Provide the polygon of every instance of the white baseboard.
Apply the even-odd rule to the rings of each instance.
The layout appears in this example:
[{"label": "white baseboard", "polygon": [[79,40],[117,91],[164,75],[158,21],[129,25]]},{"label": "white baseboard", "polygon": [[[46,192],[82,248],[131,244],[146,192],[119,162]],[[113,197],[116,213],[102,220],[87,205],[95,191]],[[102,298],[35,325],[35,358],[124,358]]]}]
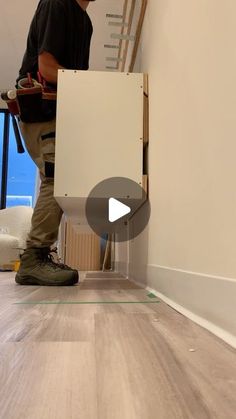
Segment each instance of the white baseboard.
[{"label": "white baseboard", "polygon": [[140,285],[143,285],[169,305],[196,323],[210,331],[235,348],[236,348],[236,279],[226,278],[186,271],[155,265],[147,265],[146,278],[129,278]]}]

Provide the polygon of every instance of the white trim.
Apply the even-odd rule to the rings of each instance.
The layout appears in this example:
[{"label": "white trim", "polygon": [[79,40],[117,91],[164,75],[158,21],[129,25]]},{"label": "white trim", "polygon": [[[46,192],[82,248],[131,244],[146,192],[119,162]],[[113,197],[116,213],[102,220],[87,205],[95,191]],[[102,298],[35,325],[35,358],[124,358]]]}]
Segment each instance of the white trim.
[{"label": "white trim", "polygon": [[183,270],[176,268],[169,267],[160,265],[152,264],[147,265],[150,267],[154,267],[164,269],[180,272],[189,274],[193,275],[206,277],[211,278],[213,278],[221,280],[225,280],[229,281],[236,282],[236,278],[225,277],[208,274],[201,273],[190,271]]},{"label": "white trim", "polygon": [[144,286],[145,289],[151,292],[175,309],[193,321],[217,336],[236,349],[236,281],[232,279],[176,269],[152,264],[147,266],[146,274],[146,278],[138,278],[132,277],[132,270],[129,279],[140,286]]}]

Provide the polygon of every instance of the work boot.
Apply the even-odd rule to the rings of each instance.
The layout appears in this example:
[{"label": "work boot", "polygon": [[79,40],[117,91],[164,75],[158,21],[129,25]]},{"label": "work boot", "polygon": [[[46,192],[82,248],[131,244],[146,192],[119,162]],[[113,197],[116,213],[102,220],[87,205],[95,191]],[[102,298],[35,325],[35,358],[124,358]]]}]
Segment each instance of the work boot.
[{"label": "work boot", "polygon": [[59,266],[61,265],[54,262],[50,253],[50,248],[46,247],[44,248],[29,248],[25,250],[21,257],[20,266],[19,270],[16,275],[15,280],[18,284],[25,285],[34,285],[57,286],[64,286],[73,285],[78,282],[78,271],[74,270],[70,268],[66,269],[65,265]]}]

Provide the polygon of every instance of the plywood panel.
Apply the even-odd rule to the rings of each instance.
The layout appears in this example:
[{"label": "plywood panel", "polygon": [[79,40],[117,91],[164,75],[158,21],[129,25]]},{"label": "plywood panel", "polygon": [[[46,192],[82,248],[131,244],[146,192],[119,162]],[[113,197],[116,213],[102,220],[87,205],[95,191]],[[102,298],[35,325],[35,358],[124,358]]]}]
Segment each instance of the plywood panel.
[{"label": "plywood panel", "polygon": [[82,233],[75,230],[71,221],[68,219],[66,228],[65,245],[64,247],[65,251],[65,258],[64,256],[65,263],[73,268],[78,269],[83,271],[88,270],[100,270],[100,237],[93,233]]},{"label": "plywood panel", "polygon": [[144,87],[143,106],[143,137],[144,145],[146,145],[148,143],[149,139],[149,102],[148,83],[148,75],[146,74],[144,74],[144,81],[143,79]]}]

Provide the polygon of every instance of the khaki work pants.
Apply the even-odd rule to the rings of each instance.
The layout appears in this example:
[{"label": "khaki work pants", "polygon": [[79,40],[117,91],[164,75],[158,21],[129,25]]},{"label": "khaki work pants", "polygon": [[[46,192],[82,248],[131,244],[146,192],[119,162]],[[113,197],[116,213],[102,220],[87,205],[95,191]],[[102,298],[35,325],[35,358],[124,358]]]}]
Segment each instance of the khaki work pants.
[{"label": "khaki work pants", "polygon": [[54,173],[55,151],[55,120],[47,122],[33,123],[26,123],[20,122],[20,129],[24,140],[25,146],[29,154],[37,166],[39,170],[41,182],[40,190],[36,205],[33,213],[31,230],[28,237],[27,244],[27,248],[34,247],[50,247],[57,239],[59,226],[63,212],[53,196],[54,192]]}]

